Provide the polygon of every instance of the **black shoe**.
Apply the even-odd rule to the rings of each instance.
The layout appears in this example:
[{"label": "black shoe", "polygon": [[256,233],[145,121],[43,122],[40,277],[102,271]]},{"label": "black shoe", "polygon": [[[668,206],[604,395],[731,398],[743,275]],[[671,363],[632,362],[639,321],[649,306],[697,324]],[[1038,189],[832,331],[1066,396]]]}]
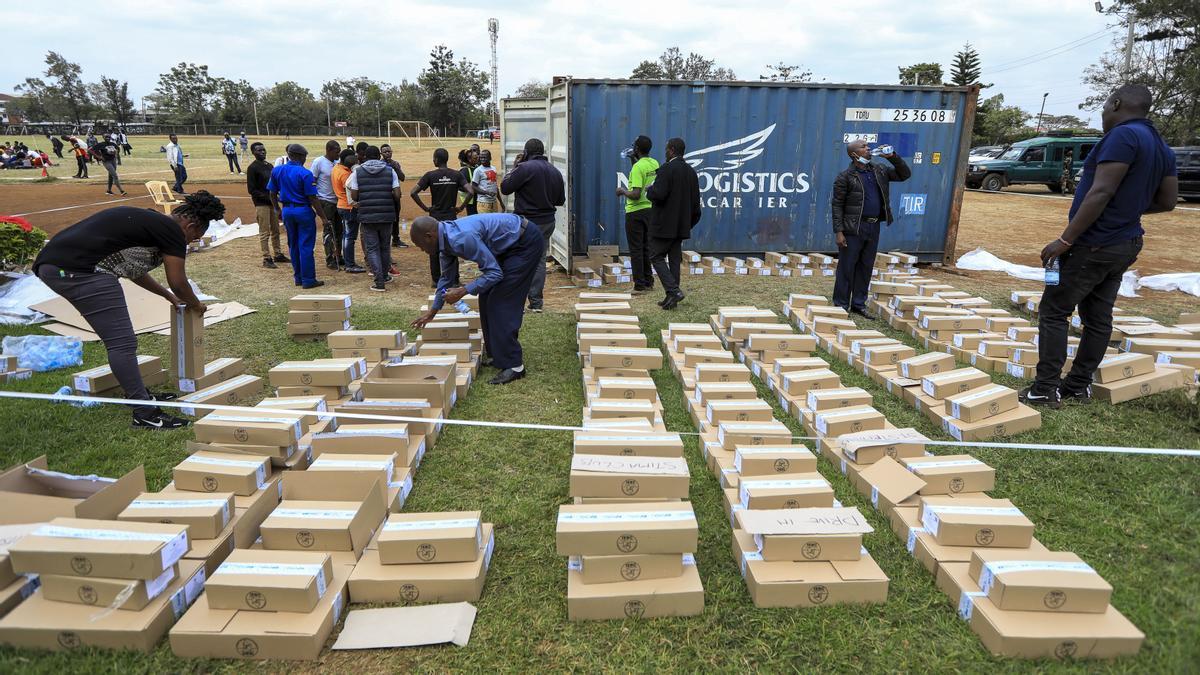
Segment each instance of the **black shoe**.
[{"label": "black shoe", "polygon": [[306,289],[310,289],[320,287],[325,285],[325,282],[319,280],[309,284],[302,284],[302,288]]},{"label": "black shoe", "polygon": [[532,313],[536,313],[538,314],[543,313],[544,309],[540,304],[539,306],[533,307],[534,306],[529,307],[528,312]]},{"label": "black shoe", "polygon": [[659,307],[665,307],[666,304],[671,298],[670,294],[661,300],[656,303]]},{"label": "black shoe", "polygon": [[276,269],[278,268],[274,261],[268,257],[263,259],[262,267],[270,269]]},{"label": "black shoe", "polygon": [[327,262],[326,265],[328,269],[335,271],[336,271],[340,268],[336,262]]},{"label": "black shoe", "polygon": [[1079,391],[1071,391],[1065,388],[1060,387],[1059,392],[1059,397],[1062,402],[1082,405],[1086,405],[1092,403],[1092,390],[1090,385]]},{"label": "black shoe", "polygon": [[376,282],[370,286],[369,290],[377,292],[385,292],[386,290],[385,286],[381,283]]},{"label": "black shoe", "polygon": [[294,282],[294,286],[299,287],[303,286],[302,285],[301,282],[300,282],[296,281],[298,282]]},{"label": "black shoe", "polygon": [[678,305],[686,296],[680,291],[678,291],[668,297],[661,306],[665,310],[674,310]]},{"label": "black shoe", "polygon": [[277,254],[273,257],[273,261],[277,263],[291,263],[290,259],[282,254]]},{"label": "black shoe", "polygon": [[643,286],[635,285],[632,293],[636,295],[650,292],[653,290],[653,286]]},{"label": "black shoe", "polygon": [[156,411],[147,415],[139,415],[134,413],[131,427],[136,428],[154,430],[172,430],[186,427],[191,423],[186,420],[168,415],[156,409]]},{"label": "black shoe", "polygon": [[173,401],[179,398],[177,394],[170,392],[148,392],[152,400],[159,401]]},{"label": "black shoe", "polygon": [[871,318],[869,314],[868,315],[864,308],[856,308],[852,307],[847,311],[851,314],[857,314],[866,318]]},{"label": "black shoe", "polygon": [[525,370],[515,371],[510,368],[502,371],[489,381],[489,384],[498,385],[508,384],[519,379],[524,378],[526,374]]},{"label": "black shoe", "polygon": [[480,365],[483,367],[491,367],[494,362],[491,358],[486,357],[481,360]]},{"label": "black shoe", "polygon": [[355,265],[347,265],[344,270],[345,272],[353,274],[365,273],[367,270],[361,266]]},{"label": "black shoe", "polygon": [[1047,407],[1056,410],[1062,408],[1062,402],[1058,390],[1054,390],[1053,395],[1037,394],[1034,392],[1032,387],[1027,387],[1020,390],[1018,395],[1021,402],[1031,406]]}]

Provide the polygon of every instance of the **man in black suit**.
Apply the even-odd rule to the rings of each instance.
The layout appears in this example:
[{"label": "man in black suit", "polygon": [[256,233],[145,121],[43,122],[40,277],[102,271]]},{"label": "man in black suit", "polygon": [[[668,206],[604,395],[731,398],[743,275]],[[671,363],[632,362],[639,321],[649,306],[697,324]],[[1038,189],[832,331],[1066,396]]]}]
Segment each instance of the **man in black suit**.
[{"label": "man in black suit", "polygon": [[666,163],[659,168],[654,182],[646,193],[652,204],[652,220],[649,245],[651,262],[666,292],[666,297],[658,304],[664,309],[673,310],[685,296],[679,287],[682,252],[682,242],[690,237],[691,228],[699,222],[701,215],[700,196],[696,171],[684,160],[685,144],[681,138],[671,138],[666,145]]}]

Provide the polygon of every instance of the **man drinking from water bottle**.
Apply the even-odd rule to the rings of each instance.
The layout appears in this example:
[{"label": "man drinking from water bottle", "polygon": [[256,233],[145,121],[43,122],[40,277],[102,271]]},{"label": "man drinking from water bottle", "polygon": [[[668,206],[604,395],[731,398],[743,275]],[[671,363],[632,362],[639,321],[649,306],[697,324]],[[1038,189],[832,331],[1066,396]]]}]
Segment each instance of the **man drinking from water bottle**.
[{"label": "man drinking from water bottle", "polygon": [[[1059,409],[1064,401],[1090,404],[1092,376],[1105,355],[1112,331],[1112,311],[1123,276],[1143,248],[1141,214],[1173,211],[1179,196],[1175,156],[1146,116],[1151,108],[1151,94],[1145,86],[1126,83],[1110,95],[1102,110],[1103,139],[1088,153],[1069,214],[1069,224],[1060,236],[1041,250],[1041,261],[1047,269],[1047,283],[1039,308],[1039,359],[1035,383],[1020,391],[1020,399],[1027,404]],[[1084,330],[1068,377],[1061,378],[1066,358],[1068,321],[1077,306]]]}]

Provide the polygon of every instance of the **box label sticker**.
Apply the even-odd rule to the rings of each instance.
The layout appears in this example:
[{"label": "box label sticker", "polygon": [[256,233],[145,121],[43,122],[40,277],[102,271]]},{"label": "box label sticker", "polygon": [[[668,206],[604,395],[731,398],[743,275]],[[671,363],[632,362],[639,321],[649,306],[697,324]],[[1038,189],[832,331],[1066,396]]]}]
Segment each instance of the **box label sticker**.
[{"label": "box label sticker", "polygon": [[677,511],[625,512],[559,512],[558,523],[604,523],[627,522],[662,522],[695,520],[694,513],[690,510],[681,510]]}]

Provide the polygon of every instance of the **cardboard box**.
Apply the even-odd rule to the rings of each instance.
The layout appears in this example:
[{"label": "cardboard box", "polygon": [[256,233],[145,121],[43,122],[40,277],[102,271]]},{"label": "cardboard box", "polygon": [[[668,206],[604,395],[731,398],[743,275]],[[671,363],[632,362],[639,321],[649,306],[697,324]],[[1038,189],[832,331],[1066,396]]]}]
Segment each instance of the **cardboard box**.
[{"label": "cardboard box", "polygon": [[975,422],[991,418],[1014,409],[1019,405],[1017,391],[1001,385],[987,385],[963,393],[951,395],[945,399],[945,410],[948,415],[965,422]]},{"label": "cardboard box", "polygon": [[572,458],[569,488],[570,496],[593,497],[644,497],[648,498],[671,497],[687,498],[690,474],[684,458],[666,457],[628,457],[609,455],[597,455],[575,454]]},{"label": "cardboard box", "polygon": [[[116,388],[119,384],[109,365],[106,365],[74,373],[72,379],[74,392],[97,394],[104,391]],[[143,377],[150,376],[163,370],[162,359],[155,356],[137,355],[138,370]],[[7,370],[0,368],[0,372],[12,372],[16,370],[16,357],[0,357],[0,359],[12,359],[13,367]]]},{"label": "cardboard box", "polygon": [[740,445],[769,445],[790,444],[792,440],[792,432],[787,426],[777,420],[768,422],[723,422],[717,425],[717,441],[725,450],[734,451]]},{"label": "cardboard box", "polygon": [[639,348],[646,348],[647,340],[645,334],[629,332],[625,333],[583,333],[576,335],[580,353],[588,354],[595,346],[612,347]]},{"label": "cardboard box", "polygon": [[751,372],[746,366],[739,363],[702,363],[694,366],[694,379],[696,383],[705,382],[718,382],[722,383],[739,382],[750,382]]},{"label": "cardboard box", "polygon": [[774,411],[770,404],[759,399],[734,399],[732,400],[711,400],[705,407],[705,417],[709,424],[717,424],[727,421],[750,422],[766,422],[774,419]]},{"label": "cardboard box", "polygon": [[195,378],[203,376],[205,363],[204,318],[202,313],[188,310],[185,305],[174,306],[171,316],[170,334],[172,374],[176,378]]},{"label": "cardboard box", "polygon": [[1115,404],[1184,386],[1183,379],[1178,371],[1174,371],[1164,366],[1157,366],[1154,371],[1145,375],[1136,376],[1108,384],[1093,384],[1093,394],[1095,398]]},{"label": "cardboard box", "polygon": [[[919,501],[916,496],[926,483],[891,457],[883,457],[876,462],[865,467],[859,473],[859,491],[869,495],[872,505],[889,519],[894,519],[896,511],[913,507],[912,519],[914,526],[920,527],[919,513],[915,508]],[[907,526],[904,531],[896,533],[903,539],[907,534]]]},{"label": "cardboard box", "polygon": [[735,513],[738,529],[751,536],[757,552],[763,561],[846,560],[858,560],[861,555],[862,535],[874,531],[872,527],[856,508],[829,507],[765,510],[742,509]]},{"label": "cardboard box", "polygon": [[920,494],[929,495],[955,494],[965,492],[986,492],[992,490],[995,484],[995,470],[984,463],[968,455],[942,455],[906,458],[901,458],[901,463],[918,477],[927,482],[926,486],[921,489]]},{"label": "cardboard box", "polygon": [[373,368],[363,381],[361,390],[365,399],[427,399],[431,406],[448,412],[457,400],[455,389],[455,369],[453,365],[419,364],[394,364],[380,363]]},{"label": "cardboard box", "polygon": [[99,616],[96,606],[56,601],[47,598],[43,591],[36,592],[0,620],[0,643],[18,647],[59,651],[67,651],[82,648],[122,649],[151,652],[167,630],[203,590],[204,574],[199,564],[185,561],[179,564],[179,572],[168,586],[140,610],[115,611]]},{"label": "cardboard box", "polygon": [[476,560],[483,546],[483,527],[480,511],[466,512],[420,513],[391,514],[373,546],[377,549],[380,563],[388,565],[408,564],[470,562]]},{"label": "cardboard box", "polygon": [[287,398],[319,396],[328,402],[336,401],[348,397],[350,393],[347,387],[292,386],[276,387],[276,396],[282,398]]},{"label": "cardboard box", "polygon": [[580,570],[568,569],[567,594],[568,616],[570,620],[644,619],[671,616],[693,616],[702,613],[704,602],[703,588],[696,565],[683,565],[681,576],[606,583],[585,583]]},{"label": "cardboard box", "polygon": [[987,649],[995,655],[1030,659],[1109,659],[1137,654],[1145,637],[1143,633],[1111,605],[1101,614],[1080,613],[1064,614],[999,610],[987,597],[975,597],[971,603],[970,626]]},{"label": "cardboard box", "polygon": [[58,517],[10,545],[8,551],[14,573],[73,575],[101,578],[140,579],[155,580],[184,556],[189,547],[186,527],[182,525],[68,518]]},{"label": "cardboard box", "polygon": [[285,361],[271,368],[267,373],[272,386],[309,386],[342,387],[348,386],[356,377],[356,370],[352,365],[341,363],[324,363],[313,361]]},{"label": "cardboard box", "polygon": [[337,431],[314,434],[312,438],[313,457],[319,458],[326,455],[357,455],[394,456],[396,469],[404,467],[416,467],[424,455],[425,445],[423,439],[409,433],[409,426],[403,423],[387,424],[346,424],[339,426]]},{"label": "cardboard box", "polygon": [[1034,524],[1007,499],[979,498],[923,497],[920,515],[923,527],[940,544],[946,546],[971,546],[1009,548],[1028,548],[1033,538]]},{"label": "cardboard box", "polygon": [[652,378],[621,378],[603,377],[597,379],[597,398],[602,399],[623,400],[631,400],[635,399],[653,401],[658,400],[657,388]]},{"label": "cardboard box", "polygon": [[612,455],[646,457],[662,457],[681,458],[683,454],[683,442],[678,433],[631,433],[574,431],[573,453],[588,455]]},{"label": "cardboard box", "polygon": [[495,545],[494,526],[490,523],[483,523],[480,544],[473,560],[464,562],[448,562],[428,564],[382,564],[378,550],[373,544],[354,568],[349,584],[351,601],[355,603],[415,603],[476,602],[480,599]]},{"label": "cardboard box", "polygon": [[820,435],[837,437],[845,434],[863,431],[883,429],[886,421],[882,413],[869,406],[859,406],[818,412],[814,414],[813,426]]},{"label": "cardboard box", "polygon": [[814,607],[839,604],[884,603],[887,597],[888,578],[870,556],[861,551],[861,557],[855,560],[821,561],[764,561],[756,551],[753,537],[739,530],[735,530],[733,539],[734,555],[738,561],[749,592],[756,607]]},{"label": "cardboard box", "polygon": [[193,393],[213,386],[230,379],[245,372],[246,366],[244,359],[227,357],[213,360],[205,364],[203,374],[197,378],[182,378],[177,381],[180,391],[186,393]]},{"label": "cardboard box", "polygon": [[684,554],[641,554],[602,556],[571,556],[568,562],[568,570],[579,572],[581,581],[586,584],[603,584],[642,580],[677,578],[684,573],[684,566],[695,566],[694,556],[688,552]]},{"label": "cardboard box", "polygon": [[[305,434],[305,426],[303,420],[296,416],[285,416],[273,411],[265,411],[253,413],[249,410],[237,413],[212,413],[194,422],[193,428],[196,441],[203,443],[254,445],[282,447],[292,447]],[[268,416],[273,413],[278,416]]]},{"label": "cardboard box", "polygon": [[1007,611],[1028,611],[1070,613],[1103,613],[1107,611],[1113,588],[1093,569],[1074,553],[1039,551],[1005,551],[976,549],[972,554],[969,570],[970,578],[980,584],[979,589],[999,609]]},{"label": "cardboard box", "polygon": [[733,466],[741,477],[748,478],[754,476],[772,476],[780,474],[807,473],[817,472],[817,463],[815,455],[807,448],[802,445],[783,445],[769,446],[737,445],[734,450]]},{"label": "cardboard box", "polygon": [[560,506],[556,529],[556,549],[559,555],[603,555],[687,553],[695,551],[698,543],[698,525],[690,504],[685,502],[639,502],[627,503],[566,505]]},{"label": "cardboard box", "polygon": [[172,628],[169,635],[172,652],[180,658],[218,658],[296,660],[316,660],[322,651],[348,600],[346,584],[350,573],[350,566],[334,564],[332,568],[332,578],[316,607],[311,612],[267,612],[250,610],[214,609],[209,606],[207,593],[201,596],[190,610]]},{"label": "cardboard box", "polygon": [[739,476],[737,484],[739,502],[743,509],[800,509],[818,507],[832,507],[834,503],[834,493],[831,485],[818,473],[797,473],[762,476]]},{"label": "cardboard box", "polygon": [[205,494],[179,493],[164,495],[156,493],[144,493],[136,498],[117,516],[117,520],[133,522],[178,524],[186,526],[189,539],[211,539],[217,537],[230,522],[234,514],[233,493],[209,493]]},{"label": "cardboard box", "polygon": [[841,387],[841,379],[837,374],[826,368],[821,369],[801,370],[782,373],[780,377],[783,390],[787,393],[796,396],[805,395],[809,392],[814,390],[833,389]]},{"label": "cardboard box", "polygon": [[262,378],[246,374],[242,374],[206,387],[178,398],[179,403],[193,404],[180,410],[183,414],[193,416],[213,410],[203,404],[222,405],[236,405],[241,401],[251,398],[260,393],[262,389]]},{"label": "cardboard box", "polygon": [[850,461],[860,464],[872,464],[887,456],[896,459],[903,457],[917,457],[924,456],[926,443],[929,439],[912,428],[856,432],[840,436],[838,442],[842,450]]},{"label": "cardboard box", "polygon": [[811,410],[816,411],[832,410],[842,408],[870,406],[873,401],[873,397],[869,392],[857,387],[841,387],[828,389],[817,389],[808,391],[806,398],[806,407]]},{"label": "cardboard box", "polygon": [[283,477],[283,499],[260,527],[264,547],[269,550],[353,551],[357,555],[361,554],[383,519],[387,509],[377,477],[357,472],[346,472],[335,475],[331,472],[287,472]]},{"label": "cardboard box", "polygon": [[365,349],[404,349],[407,344],[406,333],[402,330],[350,330],[346,331],[337,331],[327,335],[327,344],[332,349],[344,349],[348,350]]},{"label": "cardboard box", "polygon": [[643,418],[653,423],[658,414],[653,401],[634,399],[630,400],[620,399],[616,400],[595,398],[589,401],[585,411],[587,417],[598,419]]},{"label": "cardboard box", "polygon": [[861,357],[864,363],[875,365],[897,364],[899,361],[913,357],[917,354],[913,348],[902,344],[871,346],[862,349]]},{"label": "cardboard box", "polygon": [[289,311],[287,315],[289,325],[320,324],[342,324],[351,318],[349,308],[334,310]]},{"label": "cardboard box", "polygon": [[288,309],[292,311],[304,311],[339,310],[351,308],[351,296],[338,294],[300,294],[289,299]]},{"label": "cardboard box", "polygon": [[954,358],[948,354],[937,352],[931,352],[899,361],[898,367],[901,375],[906,378],[919,379],[929,375],[955,369]]},{"label": "cardboard box", "polygon": [[210,493],[231,493],[244,496],[252,495],[265,486],[271,474],[270,461],[266,458],[252,458],[241,455],[201,451],[192,454],[173,469],[173,480],[178,489],[183,490]]},{"label": "cardboard box", "polygon": [[1095,382],[1101,384],[1109,384],[1153,372],[1155,365],[1155,357],[1148,354],[1130,353],[1124,353],[1104,358],[1095,372]]},{"label": "cardboard box", "polygon": [[333,580],[333,561],[329,554],[322,552],[251,550],[234,550],[205,582],[205,595],[210,609],[306,613],[315,610]]},{"label": "cardboard box", "polygon": [[105,520],[114,518],[135,497],[146,490],[144,469],[139,466],[117,479],[92,476],[77,476],[49,470],[46,456],[42,455],[26,463],[14,466],[0,474],[0,525],[45,522],[59,516]]},{"label": "cardboard box", "polygon": [[1015,409],[975,422],[966,422],[945,417],[942,421],[943,429],[958,441],[977,441],[1016,434],[1021,432],[1040,428],[1042,418],[1038,410],[1019,403]]},{"label": "cardboard box", "polygon": [[972,389],[990,384],[992,380],[987,373],[973,368],[962,368],[928,375],[921,378],[922,390],[925,394],[936,399],[944,399],[951,395],[968,391]]}]

